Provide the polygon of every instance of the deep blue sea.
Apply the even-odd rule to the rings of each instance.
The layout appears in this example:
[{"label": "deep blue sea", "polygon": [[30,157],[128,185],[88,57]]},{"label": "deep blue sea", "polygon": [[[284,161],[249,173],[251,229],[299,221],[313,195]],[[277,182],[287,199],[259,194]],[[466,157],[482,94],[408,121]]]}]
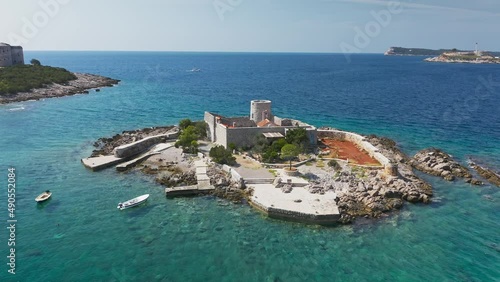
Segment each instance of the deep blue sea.
[{"label": "deep blue sea", "polygon": [[[45,65],[64,67],[72,71],[99,74],[123,80],[118,86],[89,94],[5,105],[0,105],[0,174],[3,190],[0,195],[0,281],[500,281],[500,188],[488,185],[478,187],[458,182],[451,183],[431,176],[422,176],[434,186],[435,196],[431,205],[405,205],[403,210],[381,220],[360,220],[354,225],[334,227],[312,226],[267,219],[247,205],[236,205],[208,197],[167,200],[161,187],[148,177],[135,173],[121,174],[112,169],[93,173],[81,166],[80,159],[89,156],[97,139],[131,129],[174,124],[183,118],[202,119],[205,110],[233,116],[248,115],[251,99],[269,99],[273,101],[273,111],[277,116],[297,118],[318,126],[325,125],[366,134],[372,133],[393,138],[408,155],[430,146],[442,148],[464,163],[471,156],[500,170],[500,65],[480,65],[425,63],[422,57],[385,57],[381,55],[352,55],[349,63],[342,54],[157,53],[125,52],[26,52],[25,59],[37,58]],[[16,275],[8,274],[7,170],[10,166],[16,168]],[[152,194],[147,204],[140,208],[118,211],[116,203],[146,193]],[[51,190],[54,196],[45,205],[37,205],[33,199],[44,190]],[[189,72],[194,68],[200,68],[202,72]]]}]

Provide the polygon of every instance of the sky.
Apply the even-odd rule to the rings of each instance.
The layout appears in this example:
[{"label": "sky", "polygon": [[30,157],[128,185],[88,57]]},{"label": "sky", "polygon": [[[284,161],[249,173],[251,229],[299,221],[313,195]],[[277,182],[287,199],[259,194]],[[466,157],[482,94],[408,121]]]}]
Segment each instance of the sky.
[{"label": "sky", "polygon": [[0,42],[23,46],[25,50],[95,50],[126,51],[209,51],[232,52],[283,52],[380,53],[392,46],[439,49],[444,48],[473,49],[477,41],[481,50],[500,51],[500,0],[394,0],[223,0],[123,0],[119,1],[97,0],[0,0]]}]

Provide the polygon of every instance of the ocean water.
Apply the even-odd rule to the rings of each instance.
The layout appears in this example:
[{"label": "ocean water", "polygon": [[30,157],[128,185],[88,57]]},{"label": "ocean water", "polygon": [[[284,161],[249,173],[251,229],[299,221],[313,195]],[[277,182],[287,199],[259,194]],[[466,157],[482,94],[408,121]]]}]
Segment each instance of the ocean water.
[{"label": "ocean water", "polygon": [[[431,205],[407,205],[400,211],[380,220],[361,220],[350,226],[326,227],[290,223],[266,218],[248,206],[230,204],[222,200],[206,197],[166,200],[161,187],[150,178],[136,173],[118,173],[111,169],[93,173],[81,166],[80,159],[88,156],[96,139],[130,129],[173,124],[183,118],[202,119],[204,110],[229,115],[248,115],[250,99],[271,99],[275,115],[300,119],[318,126],[324,125],[367,134],[373,133],[393,138],[408,155],[430,146],[442,148],[464,163],[471,156],[500,169],[500,65],[425,64],[420,57],[386,57],[379,55],[353,55],[349,64],[341,54],[154,53],[128,52],[25,52],[26,61],[37,57],[43,64],[64,67],[72,71],[100,74],[122,80],[119,86],[88,94],[0,106],[0,165],[4,190],[0,195],[2,231],[0,235],[0,281],[500,281],[500,189],[489,185],[476,187],[460,182],[451,183],[431,176],[422,176],[434,186],[435,196]],[[16,275],[8,274],[7,173],[9,167],[16,167]],[[144,207],[122,211],[116,209],[116,203],[148,192],[152,195]],[[53,198],[43,205],[37,205],[33,199],[44,190],[53,190]],[[202,72],[191,72],[191,68],[200,68]]]}]

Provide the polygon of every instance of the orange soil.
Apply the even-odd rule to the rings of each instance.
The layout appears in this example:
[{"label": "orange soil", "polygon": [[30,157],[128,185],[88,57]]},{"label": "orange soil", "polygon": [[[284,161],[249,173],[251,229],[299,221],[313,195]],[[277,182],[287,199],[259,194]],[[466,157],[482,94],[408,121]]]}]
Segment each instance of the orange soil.
[{"label": "orange soil", "polygon": [[334,139],[325,138],[320,140],[326,147],[324,151],[330,150],[330,154],[326,157],[331,158],[335,158],[347,160],[351,163],[362,165],[374,165],[378,166],[381,164],[373,158],[365,151],[359,148],[353,143],[349,141]]}]

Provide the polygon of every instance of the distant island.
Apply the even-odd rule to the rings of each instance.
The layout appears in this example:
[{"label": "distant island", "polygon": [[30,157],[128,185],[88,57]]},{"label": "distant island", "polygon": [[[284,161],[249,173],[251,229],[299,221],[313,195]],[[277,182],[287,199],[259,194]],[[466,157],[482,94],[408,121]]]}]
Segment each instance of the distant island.
[{"label": "distant island", "polygon": [[437,50],[420,48],[391,47],[383,54],[387,56],[434,56],[423,60],[430,62],[460,63],[472,63],[479,64],[500,63],[500,52],[480,51],[476,48],[476,51],[459,50],[455,48],[451,49],[441,49]]},{"label": "distant island", "polygon": [[120,82],[117,80],[101,76],[89,74],[75,73],[70,72],[66,69],[40,65],[36,62],[32,65],[17,65],[6,67],[0,67],[0,104],[24,101],[66,96],[83,93],[89,93],[88,90],[94,89],[99,92],[98,88],[112,86]]},{"label": "distant island", "polygon": [[72,73],[65,69],[42,65],[38,59],[32,59],[29,66],[24,63],[24,55],[22,46],[14,46],[4,43],[0,43],[0,104],[33,100],[71,95],[82,93],[89,93],[88,90],[93,89],[100,90],[97,88],[112,86],[120,82],[118,80],[91,74]]}]

